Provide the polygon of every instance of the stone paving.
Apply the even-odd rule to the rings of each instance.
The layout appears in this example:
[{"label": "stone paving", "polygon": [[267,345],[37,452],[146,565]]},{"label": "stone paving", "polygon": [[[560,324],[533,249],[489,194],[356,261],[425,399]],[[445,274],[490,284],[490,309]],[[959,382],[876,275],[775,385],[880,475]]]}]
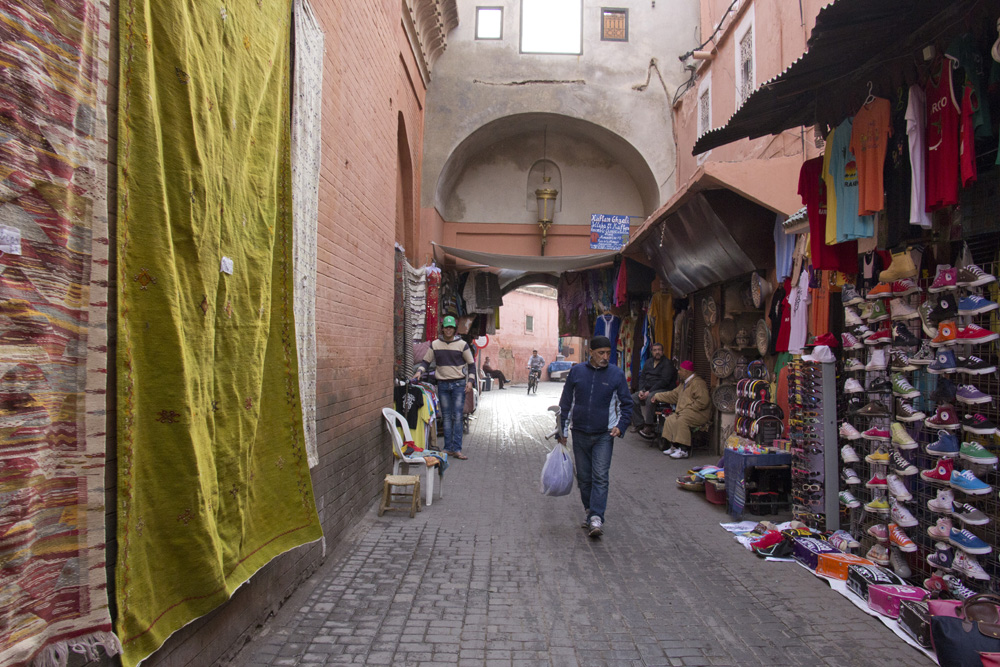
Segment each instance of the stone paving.
[{"label": "stone paving", "polygon": [[453,462],[445,477],[444,498],[410,519],[406,513],[388,513],[380,518],[373,507],[316,574],[295,593],[233,662],[240,665],[314,665],[352,663],[378,665],[585,666],[612,665],[828,665],[889,667],[932,663],[797,564],[763,562],[742,547],[717,525],[729,519],[722,508],[675,487],[673,480],[692,464],[715,462],[707,455],[687,461],[669,460],[633,433],[615,444],[605,537],[590,540],[580,526],[583,514],[577,493],[554,499],[539,494],[539,475],[555,422],[545,408],[557,403],[562,384],[544,382],[535,396],[526,396],[524,385],[485,393],[463,448],[470,460]]}]

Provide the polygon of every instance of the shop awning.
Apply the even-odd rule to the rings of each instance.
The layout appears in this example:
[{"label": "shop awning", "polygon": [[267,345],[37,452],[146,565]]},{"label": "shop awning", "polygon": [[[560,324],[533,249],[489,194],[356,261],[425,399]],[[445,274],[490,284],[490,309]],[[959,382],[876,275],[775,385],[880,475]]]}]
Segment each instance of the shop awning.
[{"label": "shop awning", "polygon": [[723,127],[705,133],[695,144],[692,152],[696,155],[716,147],[741,139],[776,134],[791,128],[819,123],[834,126],[856,111],[867,95],[867,82],[872,81],[874,94],[888,97],[888,91],[903,83],[916,81],[916,61],[923,47],[934,42],[944,32],[961,30],[966,15],[981,0],[965,0],[943,3],[939,0],[836,0],[819,12],[805,53],[778,76],[761,85]]},{"label": "shop awning", "polygon": [[773,265],[773,233],[776,214],[727,189],[696,192],[668,215],[643,238],[641,247],[647,258],[657,269],[660,276],[678,294],[687,295],[705,287]]},{"label": "shop awning", "polygon": [[445,246],[432,242],[435,258],[440,264],[444,254],[481,266],[533,273],[548,273],[557,274],[566,271],[576,271],[611,264],[619,252],[606,252],[587,255],[567,256],[524,256],[489,253]]}]

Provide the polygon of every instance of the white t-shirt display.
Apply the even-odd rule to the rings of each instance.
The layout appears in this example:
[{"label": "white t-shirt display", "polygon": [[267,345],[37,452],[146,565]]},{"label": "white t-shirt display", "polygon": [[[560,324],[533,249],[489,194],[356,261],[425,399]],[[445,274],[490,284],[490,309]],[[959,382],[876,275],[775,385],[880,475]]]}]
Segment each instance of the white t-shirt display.
[{"label": "white t-shirt display", "polygon": [[906,122],[911,168],[911,184],[910,223],[929,229],[932,225],[931,215],[926,212],[925,162],[927,113],[926,106],[926,96],[921,86],[914,84],[909,88],[908,104],[905,116]]},{"label": "white t-shirt display", "polygon": [[809,271],[804,269],[800,273],[798,284],[792,287],[788,296],[790,307],[790,321],[788,351],[793,354],[801,354],[807,338],[808,320],[808,306],[810,302],[809,283]]}]

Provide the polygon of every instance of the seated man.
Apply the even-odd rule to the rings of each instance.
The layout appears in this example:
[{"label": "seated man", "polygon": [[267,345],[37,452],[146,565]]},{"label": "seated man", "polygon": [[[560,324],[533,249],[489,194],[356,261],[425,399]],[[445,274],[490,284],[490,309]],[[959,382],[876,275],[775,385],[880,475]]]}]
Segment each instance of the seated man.
[{"label": "seated man", "polygon": [[660,343],[654,343],[651,348],[651,356],[642,369],[638,385],[638,391],[632,393],[632,398],[635,405],[632,412],[632,425],[633,431],[637,430],[642,437],[652,440],[655,436],[655,419],[652,396],[657,393],[670,390],[675,387],[677,375],[673,362],[664,356],[663,347]]},{"label": "seated man", "polygon": [[707,386],[704,380],[695,375],[693,363],[687,360],[681,362],[678,376],[681,382],[676,388],[668,392],[661,392],[654,395],[653,400],[657,402],[675,404],[675,411],[666,417],[662,433],[667,446],[663,453],[677,459],[686,458],[690,455],[691,439],[691,429],[705,425],[711,418],[711,401]]},{"label": "seated man", "polygon": [[498,381],[499,389],[505,389],[504,384],[508,381],[501,370],[497,370],[492,368],[489,357],[486,357],[481,370],[488,376]]}]

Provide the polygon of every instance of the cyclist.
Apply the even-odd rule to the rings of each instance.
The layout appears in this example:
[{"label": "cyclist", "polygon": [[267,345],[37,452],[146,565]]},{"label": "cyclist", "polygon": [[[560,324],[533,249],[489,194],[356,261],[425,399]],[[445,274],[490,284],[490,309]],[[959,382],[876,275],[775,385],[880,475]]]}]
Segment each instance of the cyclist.
[{"label": "cyclist", "polygon": [[538,350],[536,349],[532,351],[532,356],[529,358],[527,367],[529,370],[529,387],[531,384],[531,378],[534,374],[536,382],[540,379],[542,370],[545,365],[545,361],[543,357],[538,354]]}]

